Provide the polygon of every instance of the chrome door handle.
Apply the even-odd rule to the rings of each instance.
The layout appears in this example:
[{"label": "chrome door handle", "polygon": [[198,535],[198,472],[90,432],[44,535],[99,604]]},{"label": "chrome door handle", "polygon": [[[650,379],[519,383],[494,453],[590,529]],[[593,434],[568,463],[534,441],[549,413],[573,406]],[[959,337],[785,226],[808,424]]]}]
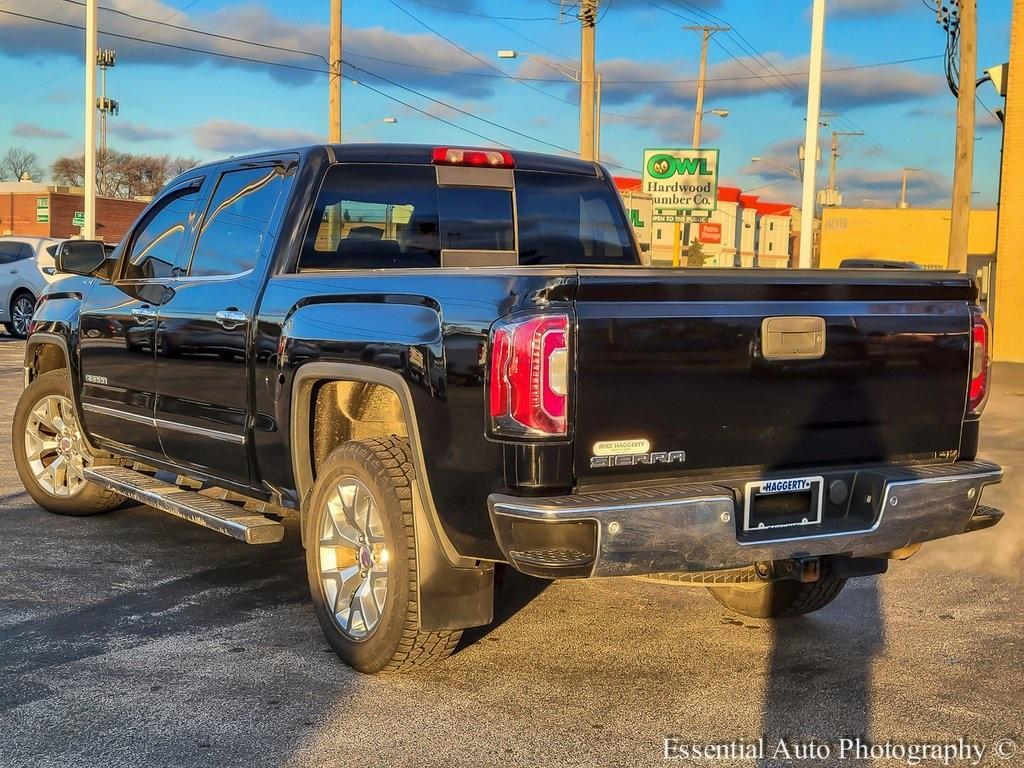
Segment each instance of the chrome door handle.
[{"label": "chrome door handle", "polygon": [[135,307],[130,311],[133,317],[142,324],[157,317],[158,311],[154,308],[145,305],[143,306]]},{"label": "chrome door handle", "polygon": [[229,309],[216,312],[215,317],[219,324],[227,330],[231,330],[239,326],[244,324],[248,321],[248,317],[246,313],[238,310]]}]

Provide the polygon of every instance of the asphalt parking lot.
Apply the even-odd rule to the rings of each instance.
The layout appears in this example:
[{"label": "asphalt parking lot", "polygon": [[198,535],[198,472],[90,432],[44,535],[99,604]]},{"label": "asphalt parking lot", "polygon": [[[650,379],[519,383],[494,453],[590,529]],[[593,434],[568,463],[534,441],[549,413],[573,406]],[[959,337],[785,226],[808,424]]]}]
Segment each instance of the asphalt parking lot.
[{"label": "asphalt parking lot", "polygon": [[[302,556],[294,525],[282,545],[251,548],[143,506],[129,506],[91,519],[60,518],[36,508],[20,485],[11,460],[9,426],[21,386],[21,344],[0,336],[0,451],[9,459],[0,466],[0,766],[545,766],[650,765],[662,762],[666,734],[697,743],[788,739],[837,745],[842,737],[861,737],[877,744],[967,740],[988,746],[981,765],[1024,765],[1024,516],[1016,502],[1024,492],[1024,366],[998,366],[984,427],[983,453],[1005,465],[1008,479],[987,493],[985,502],[1008,512],[997,528],[932,544],[882,577],[853,581],[834,604],[812,616],[774,625],[731,615],[704,592],[631,580],[548,583],[508,576],[497,597],[498,624],[466,635],[458,654],[434,669],[402,677],[363,677],[344,667],[328,649],[307,602]],[[834,758],[800,763],[769,759],[690,761],[685,765],[832,765]],[[1015,757],[1002,761],[993,751],[1002,738],[1021,745]],[[903,765],[901,761],[867,760],[856,765]]]}]

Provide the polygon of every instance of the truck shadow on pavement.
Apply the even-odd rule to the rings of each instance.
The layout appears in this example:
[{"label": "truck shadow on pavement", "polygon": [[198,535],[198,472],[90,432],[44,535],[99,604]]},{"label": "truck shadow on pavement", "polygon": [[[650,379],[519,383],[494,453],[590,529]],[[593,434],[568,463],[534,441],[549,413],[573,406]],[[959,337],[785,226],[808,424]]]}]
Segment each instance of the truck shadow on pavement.
[{"label": "truck shadow on pavement", "polygon": [[[762,713],[762,735],[765,757],[758,762],[759,768],[805,764],[840,764],[836,757],[839,739],[860,737],[866,741],[872,724],[872,669],[874,659],[885,647],[885,625],[877,575],[849,580],[834,602],[810,616],[774,620]],[[815,441],[813,429],[829,425],[835,417],[835,403],[842,402],[846,411],[858,414],[860,423],[869,429],[856,431],[856,448],[866,463],[885,460],[889,452],[877,428],[878,410],[860,375],[833,375],[831,387],[809,409],[802,423],[809,425],[807,441]],[[806,746],[812,742],[829,746],[832,756],[824,763],[813,755],[797,755],[794,748]],[[804,458],[812,452],[812,446],[796,443],[785,455]],[[800,461],[780,460],[779,467],[798,466]],[[844,438],[832,431],[828,439],[837,440]],[[780,739],[784,741],[788,752],[779,750]],[[835,707],[836,693],[843,706]]]},{"label": "truck shadow on pavement", "polygon": [[[839,739],[860,737],[867,741],[872,725],[872,670],[874,659],[884,650],[886,639],[878,577],[863,577],[849,583],[835,603],[823,611],[830,620],[826,622],[813,616],[775,622],[763,700],[762,723],[765,757],[757,764],[762,768],[800,764],[827,764],[809,757],[799,757],[794,748],[813,742],[830,745],[834,762]],[[779,740],[785,740],[789,753],[778,751]]]}]

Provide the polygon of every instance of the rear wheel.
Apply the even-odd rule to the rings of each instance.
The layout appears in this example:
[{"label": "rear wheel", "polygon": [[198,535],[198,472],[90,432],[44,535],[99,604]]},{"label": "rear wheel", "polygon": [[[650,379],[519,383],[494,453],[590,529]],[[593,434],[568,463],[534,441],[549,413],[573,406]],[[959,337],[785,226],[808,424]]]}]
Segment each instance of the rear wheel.
[{"label": "rear wheel", "polygon": [[15,411],[12,435],[13,451],[17,470],[26,489],[37,504],[54,513],[81,516],[107,511],[117,506],[123,501],[122,497],[87,480],[83,471],[96,461],[86,444],[69,395],[66,372],[61,369],[39,375],[22,393]]},{"label": "rear wheel", "polygon": [[13,298],[10,308],[10,321],[4,324],[6,329],[11,336],[21,339],[27,338],[29,325],[35,306],[35,299],[30,293],[22,291]]},{"label": "rear wheel", "polygon": [[762,619],[793,617],[808,614],[823,608],[836,598],[846,583],[846,579],[833,576],[827,566],[823,565],[818,581],[807,583],[792,581],[738,583],[727,586],[707,587],[712,595],[724,606],[745,616]]},{"label": "rear wheel", "polygon": [[407,441],[398,437],[346,443],[337,448],[320,466],[305,522],[307,574],[315,612],[330,645],[345,662],[361,672],[400,671],[421,668],[452,654],[462,631],[425,632],[419,629],[416,559],[412,501],[414,475]]}]

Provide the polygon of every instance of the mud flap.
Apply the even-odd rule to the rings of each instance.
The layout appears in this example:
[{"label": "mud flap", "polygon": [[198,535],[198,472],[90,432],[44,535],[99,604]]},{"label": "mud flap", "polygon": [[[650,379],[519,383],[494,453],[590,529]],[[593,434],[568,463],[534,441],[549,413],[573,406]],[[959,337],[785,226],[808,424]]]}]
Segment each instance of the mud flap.
[{"label": "mud flap", "polygon": [[429,520],[421,502],[421,495],[417,490],[413,494],[418,580],[419,625],[423,631],[453,630],[489,624],[493,619],[494,567],[492,563],[479,561],[468,567],[455,567],[448,561],[436,540]]}]

